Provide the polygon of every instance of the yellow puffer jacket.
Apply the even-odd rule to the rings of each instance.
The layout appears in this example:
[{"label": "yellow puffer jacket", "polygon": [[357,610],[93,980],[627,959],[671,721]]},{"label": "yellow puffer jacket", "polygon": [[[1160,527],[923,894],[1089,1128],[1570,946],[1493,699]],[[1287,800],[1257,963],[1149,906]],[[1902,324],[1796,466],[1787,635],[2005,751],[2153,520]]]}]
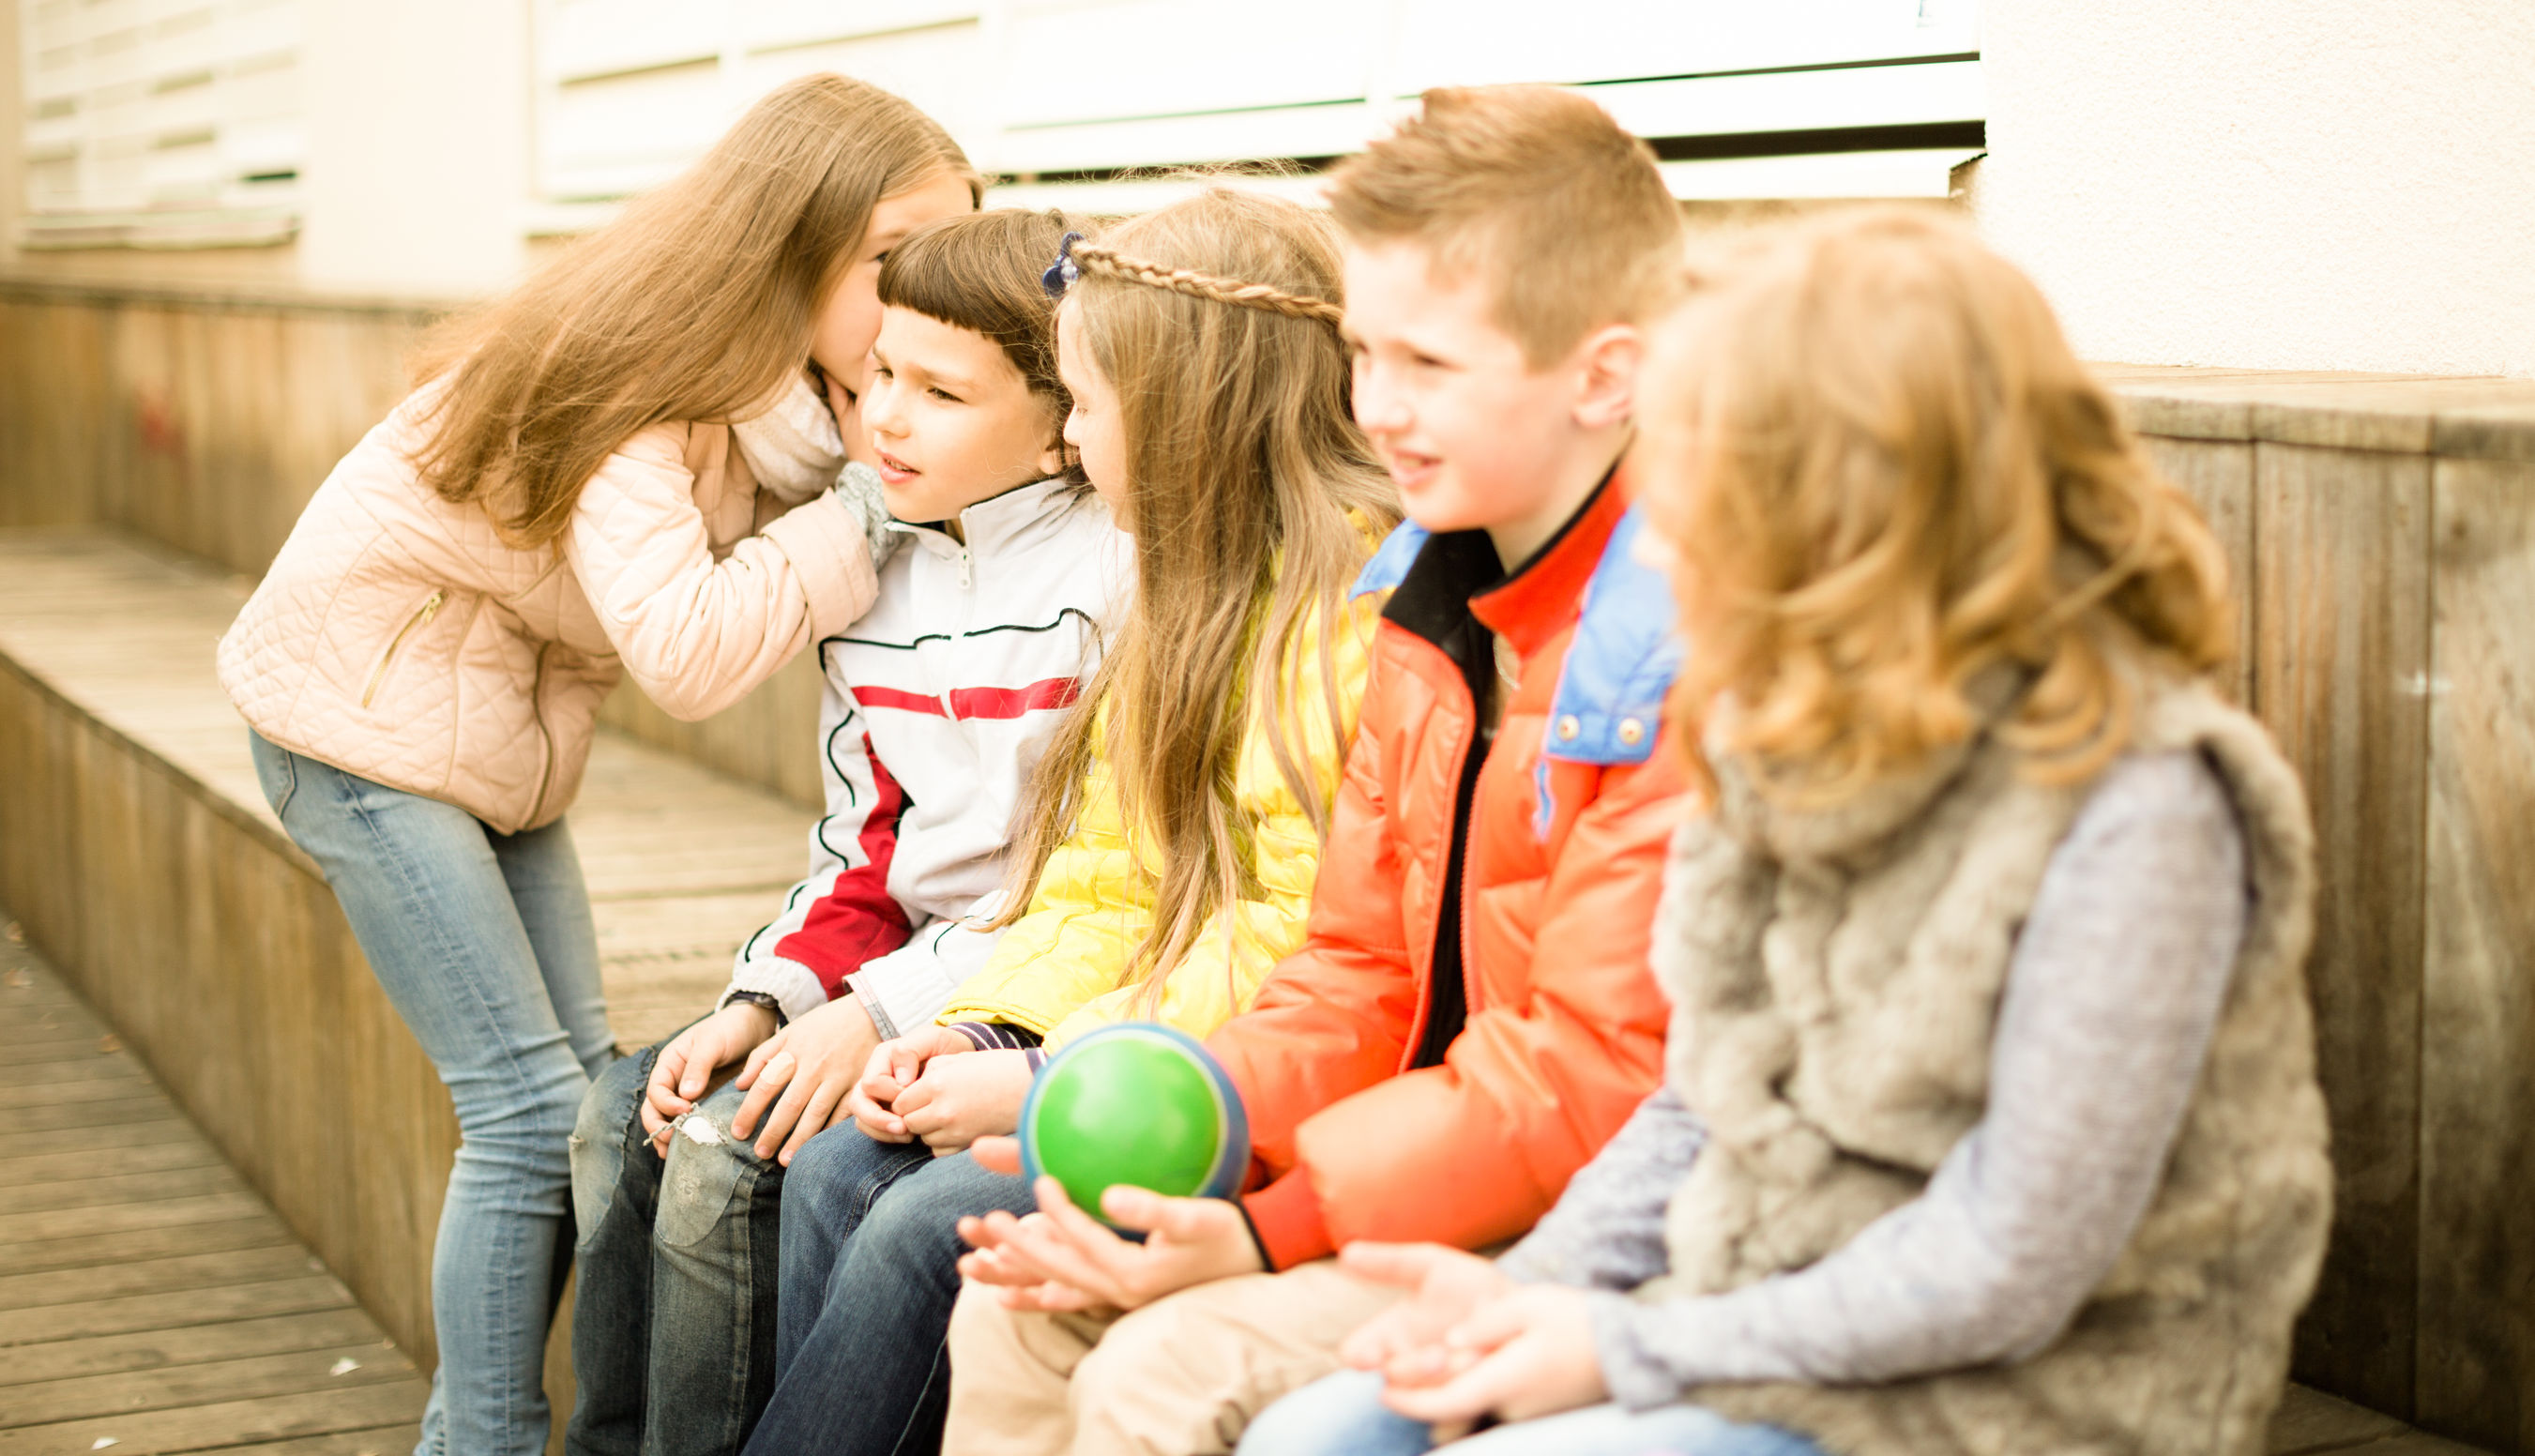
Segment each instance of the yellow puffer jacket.
[{"label": "yellow puffer jacket", "polygon": [[[1075,831],[1051,853],[1026,913],[1007,929],[986,966],[958,989],[937,1019],[1003,1022],[1037,1032],[1051,1048],[1101,1025],[1130,1018],[1158,1019],[1201,1039],[1247,1004],[1271,968],[1303,942],[1321,848],[1310,818],[1281,775],[1263,724],[1254,719],[1240,749],[1234,779],[1235,819],[1258,895],[1218,908],[1164,983],[1157,1007],[1138,983],[1120,984],[1132,955],[1155,922],[1156,856],[1130,846],[1107,758],[1094,757]],[[1333,742],[1326,713],[1319,710],[1322,655],[1316,631],[1307,623],[1298,639],[1303,733],[1315,786],[1325,807],[1334,799],[1363,693],[1382,600],[1379,595],[1356,599],[1329,643],[1345,732]],[[1099,730],[1104,736],[1114,727],[1104,704]]]}]

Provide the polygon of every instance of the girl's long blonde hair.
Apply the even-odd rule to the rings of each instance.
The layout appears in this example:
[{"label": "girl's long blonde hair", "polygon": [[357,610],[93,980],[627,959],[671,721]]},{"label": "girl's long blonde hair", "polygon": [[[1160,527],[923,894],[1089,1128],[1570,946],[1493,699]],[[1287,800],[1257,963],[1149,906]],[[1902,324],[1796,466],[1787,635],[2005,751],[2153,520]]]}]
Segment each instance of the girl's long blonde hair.
[{"label": "girl's long blonde hair", "polygon": [[[1144,976],[1151,1001],[1214,912],[1256,890],[1245,868],[1248,829],[1234,811],[1235,774],[1248,723],[1262,724],[1282,780],[1324,834],[1329,807],[1311,760],[1314,742],[1344,748],[1349,713],[1335,678],[1333,637],[1348,629],[1347,593],[1369,551],[1366,530],[1385,531],[1399,518],[1394,491],[1350,418],[1349,360],[1334,326],[1341,264],[1329,225],[1293,203],[1217,187],[1119,226],[1098,244],[1076,248],[1082,275],[1068,292],[1063,319],[1119,398],[1128,478],[1121,483],[1138,565],[1138,589],[1123,631],[1037,767],[1021,814],[1008,922],[1025,908],[1051,853],[1073,828],[1094,758],[1105,754],[1128,833],[1149,846],[1160,867],[1154,927],[1122,969],[1120,984]],[[1318,644],[1319,681],[1301,681],[1306,645]]]},{"label": "girl's long blonde hair", "polygon": [[1968,692],[1975,677],[2003,667],[2025,684],[1996,727],[2037,781],[2071,783],[2092,776],[2130,741],[2140,669],[2153,657],[2185,672],[2203,672],[2229,656],[2235,636],[2222,553],[2194,507],[2151,466],[2108,396],[2075,358],[2038,288],[1955,223],[1896,210],[1847,214],[1804,229],[1698,295],[1664,328],[1643,409],[1646,508],[1672,547],[1689,649],[1674,700],[1684,743],[1704,774],[1703,733],[1751,767],[1763,793],[1799,805],[1828,806],[1984,726]]},{"label": "girl's long blonde hair", "polygon": [[630,435],[660,421],[729,420],[765,402],[807,362],[818,314],[863,238],[877,203],[947,172],[971,176],[965,156],[940,126],[903,99],[861,82],[832,74],[803,77],[766,95],[697,163],[490,305],[446,323],[425,341],[413,369],[418,382],[442,381],[416,466],[445,500],[482,503],[517,545],[537,546],[561,534],[585,482]]}]

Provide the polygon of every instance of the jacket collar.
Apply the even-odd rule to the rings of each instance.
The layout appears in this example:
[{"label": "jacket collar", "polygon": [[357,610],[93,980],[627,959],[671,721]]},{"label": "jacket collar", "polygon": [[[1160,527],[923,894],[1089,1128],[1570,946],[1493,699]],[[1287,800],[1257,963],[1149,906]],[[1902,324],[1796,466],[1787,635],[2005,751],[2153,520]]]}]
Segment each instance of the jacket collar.
[{"label": "jacket collar", "polygon": [[[1355,591],[1393,590],[1384,618],[1453,653],[1464,625],[1474,617],[1526,655],[1573,623],[1576,629],[1560,668],[1543,747],[1543,759],[1609,765],[1644,762],[1653,752],[1664,701],[1684,658],[1673,598],[1662,575],[1638,561],[1633,550],[1644,527],[1641,513],[1628,506],[1625,460],[1557,535],[1512,574],[1503,573],[1483,531],[1431,533],[1409,522],[1393,531],[1360,575]],[[1551,805],[1544,782],[1540,801],[1545,816]]]},{"label": "jacket collar", "polygon": [[1450,651],[1472,617],[1527,656],[1573,622],[1577,598],[1592,576],[1608,538],[1625,511],[1625,489],[1617,466],[1550,540],[1509,574],[1485,531],[1476,529],[1436,534],[1408,521],[1394,529],[1364,568],[1353,589],[1356,595],[1388,589],[1392,593],[1384,618]]},{"label": "jacket collar", "polygon": [[1619,468],[1616,464],[1585,502],[1531,557],[1506,574],[1503,581],[1469,598],[1470,612],[1526,659],[1568,628],[1604,553],[1604,548],[1627,508],[1625,487],[1618,482]]},{"label": "jacket collar", "polygon": [[1080,483],[1064,477],[1054,477],[1013,489],[964,509],[958,516],[965,547],[936,523],[913,523],[893,519],[887,525],[937,558],[955,560],[965,550],[979,563],[1033,544],[1043,528],[1084,506],[1097,507],[1097,501]]},{"label": "jacket collar", "polygon": [[1665,577],[1637,559],[1635,547],[1645,527],[1642,513],[1631,507],[1619,517],[1605,539],[1584,591],[1583,607],[1553,698],[1544,755],[1565,760],[1605,765],[1645,761],[1652,750],[1665,699],[1683,660],[1683,643],[1676,631],[1677,607]]}]

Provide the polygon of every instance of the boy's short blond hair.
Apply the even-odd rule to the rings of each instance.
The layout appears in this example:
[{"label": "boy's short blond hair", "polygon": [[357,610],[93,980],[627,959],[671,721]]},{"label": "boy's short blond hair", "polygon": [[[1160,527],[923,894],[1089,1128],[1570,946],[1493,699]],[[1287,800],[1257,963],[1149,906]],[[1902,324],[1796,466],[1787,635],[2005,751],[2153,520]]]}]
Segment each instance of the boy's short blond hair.
[{"label": "boy's short blond hair", "polygon": [[1422,113],[1336,169],[1329,193],[1332,215],[1353,242],[1415,242],[1429,249],[1437,267],[1453,275],[1478,275],[1494,294],[1496,319],[1537,368],[1557,361],[1596,327],[1647,318],[1661,306],[1672,285],[1681,245],[1681,212],[1662,181],[1653,152],[1589,98],[1546,86],[1434,89],[1424,92]]}]

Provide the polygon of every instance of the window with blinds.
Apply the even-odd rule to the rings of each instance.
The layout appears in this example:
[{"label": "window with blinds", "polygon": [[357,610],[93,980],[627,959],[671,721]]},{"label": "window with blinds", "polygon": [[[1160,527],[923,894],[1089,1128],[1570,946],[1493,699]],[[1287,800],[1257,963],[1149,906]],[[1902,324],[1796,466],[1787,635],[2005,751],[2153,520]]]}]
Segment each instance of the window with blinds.
[{"label": "window with blinds", "polygon": [[1271,9],[1211,0],[538,0],[539,182],[548,225],[566,230],[597,205],[660,181],[697,154],[755,97],[791,75],[835,69],[897,91],[940,118],[1001,185],[994,201],[1116,212],[1154,205],[1176,189],[1137,175],[1155,168],[1242,160],[1292,161],[1304,176],[1262,184],[1307,193],[1310,171],[1363,146],[1430,85],[1533,81],[1578,87],[1654,144],[1678,196],[1714,199],[1945,196],[1949,169],[1981,152],[1986,108],[1978,57],[1976,0],[1795,0],[1766,7],[1723,0],[1583,0],[1546,9],[1533,0],[1286,0]]},{"label": "window with blinds", "polygon": [[21,243],[29,248],[242,246],[288,240],[298,229],[304,135],[300,79],[301,22],[298,0],[21,0],[27,211]]}]

